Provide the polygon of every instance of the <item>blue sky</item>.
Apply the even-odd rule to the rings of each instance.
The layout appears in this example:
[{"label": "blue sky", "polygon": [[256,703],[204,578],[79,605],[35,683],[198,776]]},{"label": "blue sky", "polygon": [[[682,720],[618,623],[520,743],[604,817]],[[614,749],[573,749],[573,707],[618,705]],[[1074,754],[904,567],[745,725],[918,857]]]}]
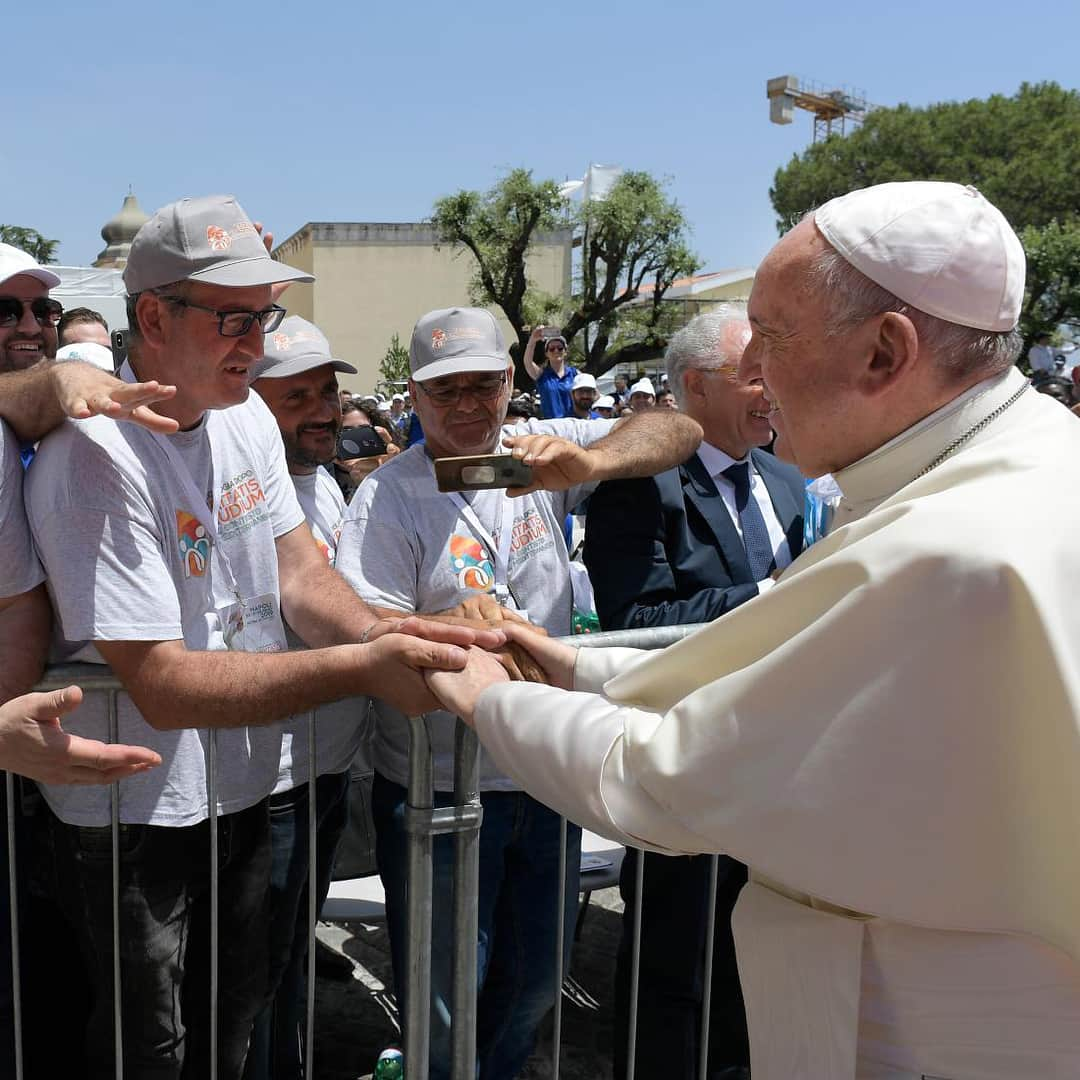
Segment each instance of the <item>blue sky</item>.
[{"label": "blue sky", "polygon": [[787,128],[768,123],[766,78],[792,73],[827,84],[861,87],[874,104],[925,103],[1015,92],[1022,81],[1055,80],[1068,87],[1080,86],[1080,2],[1059,0],[1030,4],[930,2],[843,5],[830,17],[826,5],[714,1],[606,3],[560,0],[525,6],[491,0],[297,3],[290,14],[264,2],[192,0],[184,5],[76,4],[64,0],[34,14],[5,10],[5,53],[1,76],[12,130],[0,175],[0,222],[30,226],[61,240],[60,262],[86,264],[101,250],[100,225],[117,210],[130,183],[147,212],[181,195],[231,191],[282,240],[308,220],[412,221],[426,217],[435,198],[463,187],[487,188],[509,168],[526,165],[539,177],[580,177],[590,161],[644,169],[666,178],[693,227],[693,243],[707,270],[758,262],[777,235],[767,192],[775,170],[811,142],[812,118],[801,111]]}]

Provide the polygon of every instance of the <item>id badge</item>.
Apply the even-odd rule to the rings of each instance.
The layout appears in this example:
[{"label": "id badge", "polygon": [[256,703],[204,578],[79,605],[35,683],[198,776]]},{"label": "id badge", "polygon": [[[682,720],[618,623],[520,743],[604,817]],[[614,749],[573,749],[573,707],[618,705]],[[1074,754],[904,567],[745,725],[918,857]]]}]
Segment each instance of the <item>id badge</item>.
[{"label": "id badge", "polygon": [[280,652],[286,649],[285,636],[276,598],[273,594],[263,594],[256,597],[240,600],[217,609],[226,648],[232,651],[257,652]]}]

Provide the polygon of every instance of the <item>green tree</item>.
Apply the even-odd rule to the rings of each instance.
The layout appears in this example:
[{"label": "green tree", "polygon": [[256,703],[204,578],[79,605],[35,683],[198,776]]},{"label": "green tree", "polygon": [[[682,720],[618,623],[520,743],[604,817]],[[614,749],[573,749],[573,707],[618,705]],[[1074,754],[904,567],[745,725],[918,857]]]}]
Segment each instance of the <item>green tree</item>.
[{"label": "green tree", "polygon": [[409,350],[401,344],[398,333],[394,333],[384,356],[380,362],[379,372],[382,382],[396,389],[409,378]]},{"label": "green tree", "polygon": [[[554,181],[534,181],[529,170],[516,169],[486,193],[462,191],[437,201],[431,218],[442,242],[460,245],[472,252],[478,268],[472,283],[472,302],[499,305],[518,338],[511,350],[518,365],[533,325],[556,320],[588,371],[599,374],[619,362],[649,359],[662,351],[672,320],[671,308],[662,302],[674,279],[694,272],[698,264],[687,244],[687,223],[681,209],[666,194],[662,184],[644,171],[622,174],[605,198],[574,209],[560,194]],[[581,271],[567,310],[566,299],[542,292],[528,281],[525,258],[536,235],[560,228],[575,228],[581,237]]]},{"label": "green tree", "polygon": [[495,304],[502,309],[517,338],[510,348],[518,363],[532,326],[550,319],[562,308],[561,298],[542,292],[529,282],[526,270],[526,258],[536,235],[569,226],[568,206],[554,181],[533,181],[531,171],[518,167],[486,193],[464,190],[437,200],[430,218],[441,242],[466,248],[474,257],[477,268],[470,284],[470,301],[479,305]]},{"label": "green tree", "polygon": [[939,179],[974,185],[1003,212],[1020,235],[1029,259],[1027,290],[1020,323],[1025,339],[1025,352],[1034,335],[1061,321],[1080,318],[1080,291],[1077,286],[1077,269],[1080,265],[1080,172],[1075,151],[1080,142],[1080,93],[1052,83],[1024,84],[1015,95],[937,104],[922,109],[908,106],[873,110],[859,129],[847,136],[833,136],[808,148],[777,172],[770,194],[781,233],[795,224],[806,211],[852,189],[894,180]]},{"label": "green tree", "polygon": [[43,264],[55,262],[55,251],[59,244],[59,240],[49,240],[36,230],[24,227],[0,224],[0,241],[20,249],[30,254],[38,263]]}]

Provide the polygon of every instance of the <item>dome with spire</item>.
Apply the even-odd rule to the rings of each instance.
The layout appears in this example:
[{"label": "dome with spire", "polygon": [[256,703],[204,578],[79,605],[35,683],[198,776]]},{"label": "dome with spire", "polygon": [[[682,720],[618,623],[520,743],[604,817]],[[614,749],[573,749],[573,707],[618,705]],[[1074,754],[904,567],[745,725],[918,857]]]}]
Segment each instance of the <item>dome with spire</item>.
[{"label": "dome with spire", "polygon": [[93,266],[101,268],[123,268],[126,264],[132,240],[143,223],[148,220],[148,216],[139,205],[136,197],[130,189],[119,212],[102,227],[101,234],[107,245],[94,261]]}]

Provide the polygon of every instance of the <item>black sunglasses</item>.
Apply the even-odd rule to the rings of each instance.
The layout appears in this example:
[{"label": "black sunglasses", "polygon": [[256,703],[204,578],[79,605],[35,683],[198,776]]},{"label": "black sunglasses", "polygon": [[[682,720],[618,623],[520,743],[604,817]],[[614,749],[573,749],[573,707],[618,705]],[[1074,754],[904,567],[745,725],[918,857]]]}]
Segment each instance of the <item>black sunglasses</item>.
[{"label": "black sunglasses", "polygon": [[30,301],[8,296],[0,296],[0,327],[15,327],[22,319],[27,307],[40,327],[55,326],[60,320],[63,314],[63,305],[58,301],[50,298],[40,297]]}]

